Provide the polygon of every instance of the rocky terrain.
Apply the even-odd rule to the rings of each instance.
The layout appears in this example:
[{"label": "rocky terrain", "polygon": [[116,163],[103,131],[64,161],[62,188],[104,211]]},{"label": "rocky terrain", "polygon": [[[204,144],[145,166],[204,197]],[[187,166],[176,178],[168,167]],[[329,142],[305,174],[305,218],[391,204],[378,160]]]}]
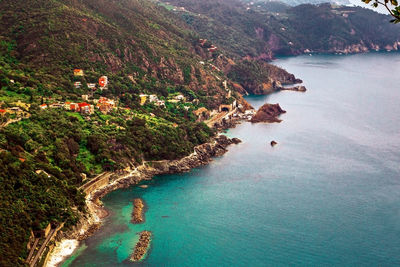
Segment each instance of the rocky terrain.
[{"label": "rocky terrain", "polygon": [[130,259],[131,261],[136,262],[142,260],[148,249],[150,244],[151,238],[152,233],[149,231],[144,231],[140,233],[140,238],[138,242],[135,247],[133,254],[132,254]]},{"label": "rocky terrain", "polygon": [[133,200],[133,206],[132,217],[131,222],[135,224],[139,224],[144,222],[144,218],[143,213],[144,205],[142,199],[138,198],[137,198]]},{"label": "rocky terrain", "polygon": [[273,123],[274,122],[281,122],[281,120],[277,118],[280,115],[287,112],[281,108],[279,104],[264,104],[257,112],[252,118],[251,121],[252,123],[265,122]]}]

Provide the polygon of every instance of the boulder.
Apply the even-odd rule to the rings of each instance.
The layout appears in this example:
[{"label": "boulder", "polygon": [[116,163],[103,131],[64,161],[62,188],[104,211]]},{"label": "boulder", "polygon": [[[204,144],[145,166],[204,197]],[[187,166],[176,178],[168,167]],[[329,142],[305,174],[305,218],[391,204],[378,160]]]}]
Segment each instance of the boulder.
[{"label": "boulder", "polygon": [[273,123],[274,122],[281,122],[281,120],[277,118],[280,115],[287,112],[281,108],[279,104],[269,104],[267,103],[262,106],[252,118],[251,121],[252,123],[265,122]]}]

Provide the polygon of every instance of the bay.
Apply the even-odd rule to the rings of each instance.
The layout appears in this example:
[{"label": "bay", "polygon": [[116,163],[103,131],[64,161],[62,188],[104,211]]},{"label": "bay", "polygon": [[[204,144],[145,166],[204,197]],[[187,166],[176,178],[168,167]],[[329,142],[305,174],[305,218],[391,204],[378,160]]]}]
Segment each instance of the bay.
[{"label": "bay", "polygon": [[[400,82],[400,53],[371,53],[346,56],[313,55],[279,59],[274,63],[303,79],[308,91],[304,93],[286,91],[266,96],[251,96],[246,99],[256,108],[265,103],[278,103],[288,112],[280,117],[284,121],[279,124],[253,124],[245,122],[228,131],[228,136],[242,138],[243,144],[229,147],[229,152],[209,165],[184,174],[160,176],[148,181],[146,189],[137,187],[112,192],[102,200],[111,213],[102,229],[86,241],[84,245],[64,266],[283,266],[398,266],[400,262]],[[145,260],[135,265],[126,261],[138,239],[137,233],[143,230],[153,231],[153,238],[150,250]],[[141,225],[131,225],[132,198],[142,197],[147,205],[146,222]],[[279,145],[273,148],[268,144],[275,139]]]}]

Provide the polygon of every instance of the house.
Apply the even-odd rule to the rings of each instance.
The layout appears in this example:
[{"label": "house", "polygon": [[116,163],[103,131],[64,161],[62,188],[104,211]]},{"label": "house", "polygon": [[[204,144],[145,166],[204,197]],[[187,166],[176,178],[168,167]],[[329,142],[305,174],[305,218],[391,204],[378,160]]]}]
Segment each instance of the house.
[{"label": "house", "polygon": [[78,112],[79,111],[83,114],[84,114],[88,115],[93,114],[94,110],[94,109],[93,105],[91,105],[85,102],[81,103],[78,103],[79,108]]},{"label": "house", "polygon": [[87,86],[89,89],[96,90],[96,84],[94,83],[87,83]]},{"label": "house", "polygon": [[74,71],[74,76],[84,76],[84,73],[82,69],[74,69],[73,73]]},{"label": "house", "polygon": [[110,112],[111,110],[112,112],[113,107],[111,105],[104,103],[100,104],[97,104],[97,108],[100,109],[98,110],[104,114],[106,114]]},{"label": "house", "polygon": [[97,108],[104,114],[106,114],[113,110],[115,107],[115,101],[111,99],[109,99],[105,97],[100,97],[100,98],[97,102]]},{"label": "house", "polygon": [[44,110],[45,108],[46,110],[48,106],[46,105],[48,104],[43,104],[39,106],[41,107],[40,108]]},{"label": "house", "polygon": [[0,109],[0,116],[2,116],[6,114],[8,112],[6,110],[2,109]]},{"label": "house", "polygon": [[165,101],[163,100],[157,100],[155,103],[155,105],[161,107],[165,107]]},{"label": "house", "polygon": [[111,106],[113,109],[115,106],[115,101],[111,99],[109,99],[105,97],[100,97],[100,100],[99,98],[98,103],[103,104],[107,104]]},{"label": "house", "polygon": [[50,108],[64,108],[64,104],[62,103],[52,103],[54,104],[50,104],[49,107]]},{"label": "house", "polygon": [[180,94],[178,95],[177,95],[173,98],[176,100],[180,101],[184,101],[187,99],[183,96],[185,95]]},{"label": "house", "polygon": [[158,98],[157,95],[149,95],[149,101],[150,103],[155,102],[159,99]]},{"label": "house", "polygon": [[88,101],[89,97],[88,95],[83,95],[81,96],[83,100]]},{"label": "house", "polygon": [[218,50],[218,48],[216,46],[212,45],[211,46],[211,47],[207,49],[209,52],[214,52]]},{"label": "house", "polygon": [[79,112],[80,110],[80,108],[78,104],[76,103],[70,103],[70,107],[69,110],[74,111],[75,111]]},{"label": "house", "polygon": [[82,84],[80,81],[76,81],[78,82],[74,82],[74,87],[78,89],[81,88]]},{"label": "house", "polygon": [[148,95],[144,94],[140,94],[139,96],[140,100],[140,105],[144,105],[146,103]]},{"label": "house", "polygon": [[99,79],[99,85],[101,90],[106,89],[108,84],[108,77],[106,76],[101,76]]}]

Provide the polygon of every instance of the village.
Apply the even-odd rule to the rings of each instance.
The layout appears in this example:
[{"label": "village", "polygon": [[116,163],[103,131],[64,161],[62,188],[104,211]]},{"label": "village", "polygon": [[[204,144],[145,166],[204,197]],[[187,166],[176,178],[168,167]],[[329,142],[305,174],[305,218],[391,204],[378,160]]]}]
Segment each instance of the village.
[{"label": "village", "polygon": [[[199,101],[198,98],[188,102],[185,96],[179,92],[175,92],[165,98],[161,99],[156,94],[146,94],[142,93],[138,95],[140,105],[152,104],[161,108],[166,108],[166,103],[176,104],[180,103],[184,104],[182,108],[188,111],[192,108],[192,112],[195,116],[198,122],[204,122],[210,127],[216,127],[231,119],[250,119],[252,114],[237,112],[243,107],[235,101],[229,105],[222,105],[216,110],[209,110],[203,106],[193,110],[194,107],[198,105]],[[105,115],[117,110],[130,110],[129,108],[119,106],[119,98],[112,99],[102,96],[94,99],[94,92],[99,89],[102,91],[108,89],[109,81],[107,76],[101,76],[97,83],[86,83],[88,90],[87,94],[81,95],[81,101],[61,101],[51,98],[42,98],[42,104],[39,106],[41,110],[52,109],[59,109],[68,112],[75,112],[80,114],[90,120],[88,116],[92,115],[97,111]],[[11,103],[11,107],[0,109],[0,127],[4,127],[10,124],[30,117],[29,109],[32,105],[19,101]],[[83,77],[85,72],[81,69],[73,69],[74,77]],[[231,91],[227,85],[226,79],[222,84],[228,94],[228,97],[231,97]],[[80,89],[83,85],[81,81],[74,81],[73,85],[76,89]],[[212,52],[217,50],[216,46],[211,45],[208,49]],[[203,47],[207,40],[200,39],[199,42]],[[218,67],[214,67],[218,72]]]}]

